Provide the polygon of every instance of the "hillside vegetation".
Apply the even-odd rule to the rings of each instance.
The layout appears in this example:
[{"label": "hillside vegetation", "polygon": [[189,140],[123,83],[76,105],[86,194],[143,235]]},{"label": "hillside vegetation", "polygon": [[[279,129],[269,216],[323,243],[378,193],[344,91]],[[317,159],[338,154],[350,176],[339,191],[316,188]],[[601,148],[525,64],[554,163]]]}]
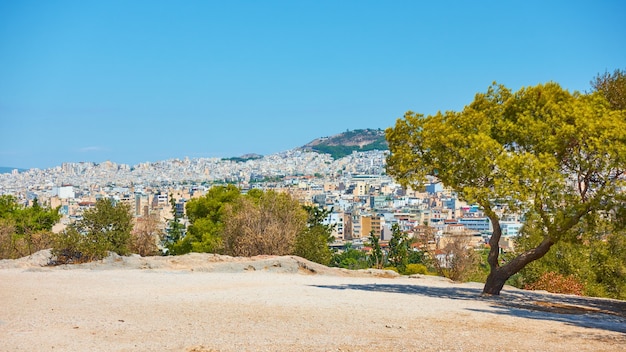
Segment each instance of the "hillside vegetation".
[{"label": "hillside vegetation", "polygon": [[316,139],[302,147],[302,149],[315,151],[321,153],[326,153],[331,155],[334,159],[338,159],[348,155],[355,151],[388,150],[388,145],[386,140],[384,131],[379,129],[356,129],[358,130],[349,131],[328,137],[324,137]]}]

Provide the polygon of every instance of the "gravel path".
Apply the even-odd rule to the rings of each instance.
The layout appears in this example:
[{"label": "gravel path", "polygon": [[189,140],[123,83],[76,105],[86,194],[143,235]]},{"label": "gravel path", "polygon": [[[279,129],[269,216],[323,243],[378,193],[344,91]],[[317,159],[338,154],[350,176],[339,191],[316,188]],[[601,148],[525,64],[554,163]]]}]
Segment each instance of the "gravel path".
[{"label": "gravel path", "polygon": [[[261,266],[231,259],[244,264],[225,270],[193,270],[178,261],[176,270],[172,265],[154,264],[160,269],[140,269],[146,263],[121,267],[110,262],[97,265],[47,268],[19,265],[0,269],[0,351],[495,351],[626,351],[626,318],[620,301],[580,299],[574,297],[535,293],[509,289],[500,297],[480,297],[481,286],[476,284],[454,284],[440,278],[428,277],[408,278],[404,277],[386,278],[368,274],[348,275],[342,271],[330,271],[314,274],[305,270],[295,271],[288,269],[294,258],[281,258],[278,265]],[[611,303],[612,310],[585,302]],[[286,270],[271,270],[279,266]]]}]

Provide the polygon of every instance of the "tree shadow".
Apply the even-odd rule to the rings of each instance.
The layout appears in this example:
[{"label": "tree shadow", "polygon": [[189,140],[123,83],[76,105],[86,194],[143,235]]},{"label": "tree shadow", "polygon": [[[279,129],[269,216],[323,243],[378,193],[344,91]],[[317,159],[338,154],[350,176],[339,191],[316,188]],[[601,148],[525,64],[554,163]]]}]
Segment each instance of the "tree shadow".
[{"label": "tree shadow", "polygon": [[626,334],[626,301],[596,298],[554,294],[543,292],[521,290],[515,289],[502,291],[500,296],[482,295],[482,288],[462,286],[438,287],[403,284],[347,284],[343,285],[314,285],[314,287],[338,290],[356,290],[416,295],[438,298],[489,302],[493,309],[479,309],[467,308],[468,310],[478,312],[520,317],[522,318],[562,322],[569,325],[587,328],[592,328],[622,333]]}]

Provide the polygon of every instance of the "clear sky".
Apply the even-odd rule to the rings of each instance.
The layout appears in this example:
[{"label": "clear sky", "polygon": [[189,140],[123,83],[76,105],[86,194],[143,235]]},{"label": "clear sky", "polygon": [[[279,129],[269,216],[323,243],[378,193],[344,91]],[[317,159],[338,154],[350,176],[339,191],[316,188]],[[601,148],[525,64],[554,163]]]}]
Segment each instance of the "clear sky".
[{"label": "clear sky", "polygon": [[572,91],[589,91],[589,82],[596,74],[626,68],[626,1],[436,1],[402,0],[176,1],[134,0],[78,1],[0,0],[0,166],[49,168],[66,162],[111,161],[130,164],[174,158],[238,156],[247,153],[271,154],[298,147],[314,139],[354,129],[390,127],[408,110],[429,114],[442,110],[460,110],[495,80],[513,89],[553,81]]}]

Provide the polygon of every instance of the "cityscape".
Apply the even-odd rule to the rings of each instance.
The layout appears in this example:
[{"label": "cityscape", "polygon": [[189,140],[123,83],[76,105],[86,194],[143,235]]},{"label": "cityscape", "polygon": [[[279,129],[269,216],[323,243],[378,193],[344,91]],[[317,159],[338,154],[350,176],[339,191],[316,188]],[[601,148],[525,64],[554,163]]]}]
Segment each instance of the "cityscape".
[{"label": "cityscape", "polygon": [[[76,220],[100,198],[109,198],[115,201],[128,202],[135,218],[157,215],[165,225],[172,217],[171,196],[183,220],[185,201],[205,195],[208,189],[216,185],[235,184],[244,192],[254,188],[286,192],[303,204],[312,205],[332,210],[326,221],[333,225],[334,246],[339,248],[349,241],[358,248],[364,244],[371,233],[377,234],[384,245],[391,237],[391,226],[398,224],[401,230],[412,236],[429,227],[436,231],[437,247],[444,247],[447,238],[464,236],[476,247],[484,246],[492,231],[491,223],[478,206],[462,202],[453,191],[445,188],[435,180],[423,190],[416,191],[404,188],[385,173],[387,151],[354,152],[348,156],[334,160],[330,155],[299,149],[292,150],[252,159],[186,158],[143,163],[131,166],[108,161],[101,163],[88,162],[66,163],[51,169],[32,169],[22,172],[16,171],[0,175],[0,194],[11,194],[26,206],[36,198],[42,204],[60,208],[63,219],[53,230],[59,232]],[[513,247],[512,239],[523,225],[513,213],[502,219],[503,239],[500,246],[506,251]]]}]

